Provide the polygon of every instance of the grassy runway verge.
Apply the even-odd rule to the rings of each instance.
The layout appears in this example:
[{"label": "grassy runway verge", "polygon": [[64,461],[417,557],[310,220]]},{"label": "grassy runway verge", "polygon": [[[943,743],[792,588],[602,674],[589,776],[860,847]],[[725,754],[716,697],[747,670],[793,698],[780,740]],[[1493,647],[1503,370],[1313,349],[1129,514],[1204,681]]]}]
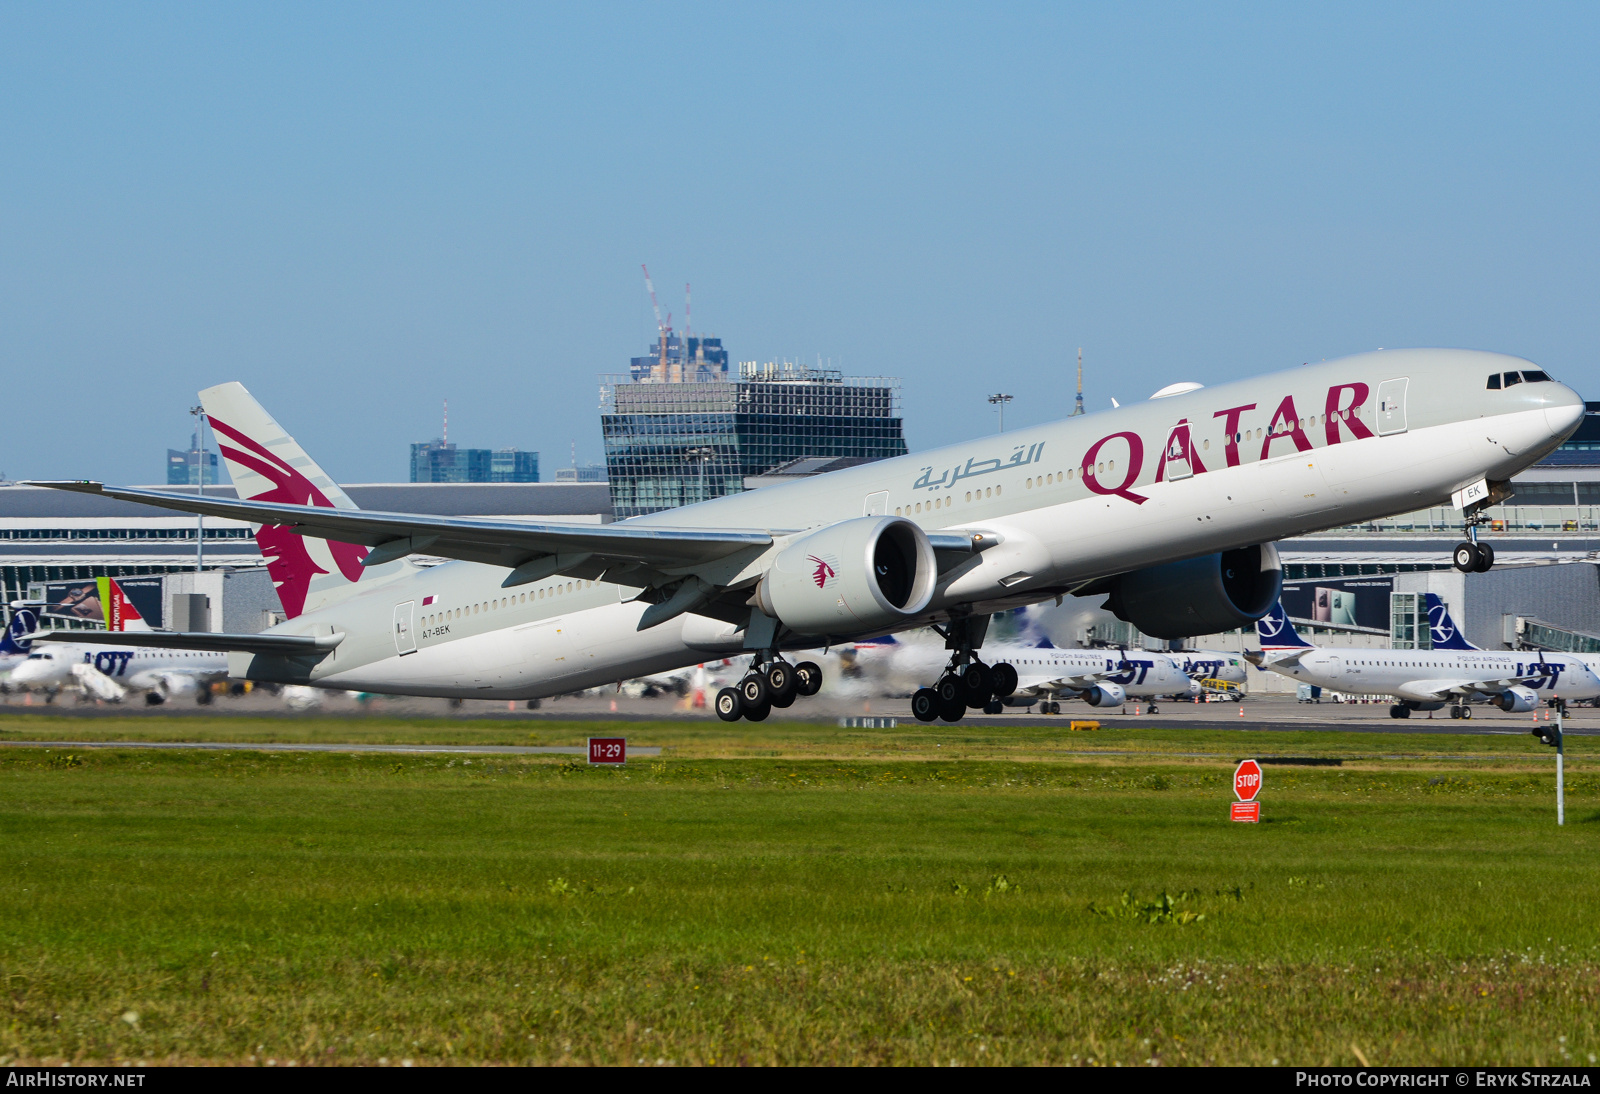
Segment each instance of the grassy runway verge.
[{"label": "grassy runway verge", "polygon": [[[791,1063],[1272,1063],[1587,1063],[1598,1052],[1600,784],[1575,761],[1565,830],[1554,827],[1550,763],[1517,738],[1364,737],[1127,731],[1094,740],[1140,754],[1009,759],[1062,746],[1059,738],[894,740],[789,725],[764,738],[743,727],[729,751],[782,753],[715,758],[714,726],[676,743],[633,724],[629,736],[681,753],[613,772],[545,758],[402,759],[374,755],[0,751],[0,968],[8,996],[0,1052],[8,1061]],[[1343,768],[1269,768],[1261,826],[1226,822],[1231,763],[1177,753],[1311,750],[1354,756]],[[1375,761],[1377,748],[1414,759]]]}]

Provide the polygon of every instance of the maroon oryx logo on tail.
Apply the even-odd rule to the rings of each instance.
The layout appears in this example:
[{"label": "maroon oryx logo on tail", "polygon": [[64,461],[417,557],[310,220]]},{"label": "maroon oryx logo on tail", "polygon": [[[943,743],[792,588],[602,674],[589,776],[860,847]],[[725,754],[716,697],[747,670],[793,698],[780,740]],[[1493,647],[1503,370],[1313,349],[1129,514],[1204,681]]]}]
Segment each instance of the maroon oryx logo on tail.
[{"label": "maroon oryx logo on tail", "polygon": [[815,563],[816,567],[813,573],[813,579],[819,588],[824,588],[828,580],[836,576],[834,569],[827,562],[814,555],[808,556],[808,560]]}]

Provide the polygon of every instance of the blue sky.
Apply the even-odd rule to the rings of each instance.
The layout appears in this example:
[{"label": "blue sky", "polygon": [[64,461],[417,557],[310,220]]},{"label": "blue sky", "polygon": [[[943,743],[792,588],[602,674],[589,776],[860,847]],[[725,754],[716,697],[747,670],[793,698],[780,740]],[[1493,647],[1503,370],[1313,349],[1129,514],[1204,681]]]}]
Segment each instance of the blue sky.
[{"label": "blue sky", "polygon": [[693,282],[696,328],[722,336],[734,359],[825,358],[853,373],[901,376],[912,449],[994,429],[988,392],[1015,393],[1007,425],[1049,420],[1070,410],[1074,349],[1085,347],[1089,406],[1141,398],[1175,379],[1211,382],[1382,346],[1450,345],[1518,352],[1600,399],[1595,293],[1600,277],[1599,8],[1592,5],[561,5],[0,5],[0,359],[10,411],[0,463],[7,476],[156,481],[166,447],[183,445],[197,388],[241,379],[339,480],[403,480],[409,442],[437,434],[441,399],[450,398],[452,440],[540,448],[547,468],[600,458],[596,374],[620,370],[654,333],[638,265],[648,261],[666,307],[681,315],[683,282]]}]

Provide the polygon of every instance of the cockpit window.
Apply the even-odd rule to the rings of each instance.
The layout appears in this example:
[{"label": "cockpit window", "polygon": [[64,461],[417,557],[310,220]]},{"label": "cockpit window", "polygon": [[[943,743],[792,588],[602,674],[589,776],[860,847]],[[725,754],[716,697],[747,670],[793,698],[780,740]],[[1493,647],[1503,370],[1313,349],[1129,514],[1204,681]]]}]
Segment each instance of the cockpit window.
[{"label": "cockpit window", "polygon": [[1525,382],[1552,382],[1551,378],[1543,371],[1523,371],[1522,377]]},{"label": "cockpit window", "polygon": [[1501,375],[1497,373],[1489,376],[1487,380],[1487,390],[1497,390],[1501,389]]},{"label": "cockpit window", "polygon": [[1506,372],[1504,375],[1504,386],[1508,388],[1523,381],[1520,373],[1516,372]]}]

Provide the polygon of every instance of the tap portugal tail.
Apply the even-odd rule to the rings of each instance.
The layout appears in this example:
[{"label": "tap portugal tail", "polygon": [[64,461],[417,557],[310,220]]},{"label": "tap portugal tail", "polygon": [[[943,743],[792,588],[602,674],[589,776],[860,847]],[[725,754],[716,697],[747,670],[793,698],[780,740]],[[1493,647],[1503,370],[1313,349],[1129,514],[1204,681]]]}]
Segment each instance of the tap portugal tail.
[{"label": "tap portugal tail", "polygon": [[[231,382],[201,391],[201,399],[240,499],[348,509],[357,508],[337,484],[262,407],[239,382]],[[362,564],[369,547],[298,535],[286,526],[263,525],[254,533],[287,616],[291,618],[353,595],[359,581],[371,583],[414,571],[415,565],[404,559],[367,569]]]}]

